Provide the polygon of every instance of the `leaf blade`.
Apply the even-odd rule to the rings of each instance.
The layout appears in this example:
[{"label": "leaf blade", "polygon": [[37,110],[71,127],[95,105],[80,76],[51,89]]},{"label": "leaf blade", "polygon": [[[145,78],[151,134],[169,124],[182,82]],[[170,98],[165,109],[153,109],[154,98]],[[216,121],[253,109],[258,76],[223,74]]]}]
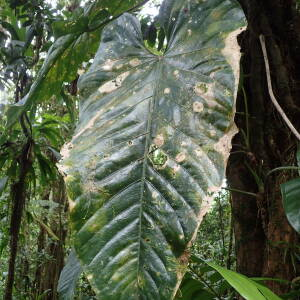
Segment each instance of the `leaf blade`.
[{"label": "leaf blade", "polygon": [[300,232],[300,205],[299,201],[300,195],[300,178],[296,178],[296,179],[291,180],[282,184],[281,185],[281,191],[283,200],[283,204],[287,218],[292,227],[298,232]]},{"label": "leaf blade", "polygon": [[216,265],[214,263],[208,262],[207,263],[208,265],[212,267],[221,274],[234,289],[239,292],[239,294],[243,297],[248,300],[264,300],[266,299],[259,291],[256,285],[256,284],[246,277],[242,275],[232,271]]},{"label": "leaf blade", "polygon": [[[9,128],[15,124],[23,111],[30,109],[33,105],[49,99],[54,95],[60,95],[62,84],[75,79],[80,66],[84,61],[88,61],[95,52],[95,47],[98,43],[101,34],[102,28],[110,19],[110,17],[115,17],[136,6],[142,2],[142,0],[137,0],[123,1],[121,4],[117,1],[102,1],[99,0],[90,4],[85,13],[74,21],[68,31],[63,32],[54,43],[49,50],[45,61],[27,95],[20,101],[16,104],[12,105],[7,105],[6,118],[6,127]],[[92,18],[102,11],[109,9],[110,14],[98,14],[98,18],[95,25]],[[86,25],[89,21],[89,26]]]},{"label": "leaf blade", "polygon": [[[227,46],[226,40],[232,32],[232,23],[227,30],[222,22],[210,34],[222,28],[223,36],[216,37],[214,51],[205,36],[200,35],[197,23],[191,24],[191,35],[186,27],[190,17],[207,19],[206,15],[196,14],[202,4],[197,1],[170,1],[181,13],[177,22],[178,30],[164,56],[155,56],[144,47],[139,21],[134,17],[126,14],[107,26],[102,33],[102,40],[94,61],[88,72],[80,77],[78,85],[82,96],[81,109],[78,125],[72,140],[62,151],[63,159],[61,170],[67,174],[66,181],[72,208],[71,218],[75,232],[75,249],[96,292],[104,299],[109,299],[113,296],[117,299],[171,299],[175,296],[178,284],[185,271],[188,255],[186,249],[194,237],[201,220],[207,209],[207,195],[221,185],[229,152],[231,138],[236,132],[233,123],[233,115],[238,76],[238,64],[231,64],[229,58],[223,53]],[[235,30],[246,23],[236,3],[229,1],[231,5],[223,7],[224,14],[218,14],[218,18],[229,13],[239,12],[239,22],[235,22]],[[189,45],[187,49],[178,44],[178,35]],[[216,65],[210,66],[205,61],[213,61],[218,58],[223,58]],[[231,49],[239,58],[239,49],[235,46]],[[185,14],[188,5],[193,5],[189,14]],[[209,18],[209,22],[215,22],[215,18]]]},{"label": "leaf blade", "polygon": [[6,176],[0,179],[0,196],[2,193],[5,189],[8,179],[8,177]]},{"label": "leaf blade", "polygon": [[72,300],[74,297],[76,284],[82,271],[82,268],[74,250],[72,250],[62,271],[58,282],[58,286],[57,290],[59,294],[59,299],[64,300]]}]

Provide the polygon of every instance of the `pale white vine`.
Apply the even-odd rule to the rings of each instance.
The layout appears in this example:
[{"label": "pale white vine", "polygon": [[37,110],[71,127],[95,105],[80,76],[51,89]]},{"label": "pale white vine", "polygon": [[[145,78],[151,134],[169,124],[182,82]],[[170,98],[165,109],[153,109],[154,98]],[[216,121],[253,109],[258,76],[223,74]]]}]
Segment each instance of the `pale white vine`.
[{"label": "pale white vine", "polygon": [[300,134],[290,121],[278,102],[274,94],[272,87],[272,83],[271,79],[269,62],[266,48],[265,37],[262,35],[260,35],[260,41],[263,53],[267,78],[268,90],[271,99],[274,105],[279,113],[290,129],[297,138],[299,141],[300,139]]}]

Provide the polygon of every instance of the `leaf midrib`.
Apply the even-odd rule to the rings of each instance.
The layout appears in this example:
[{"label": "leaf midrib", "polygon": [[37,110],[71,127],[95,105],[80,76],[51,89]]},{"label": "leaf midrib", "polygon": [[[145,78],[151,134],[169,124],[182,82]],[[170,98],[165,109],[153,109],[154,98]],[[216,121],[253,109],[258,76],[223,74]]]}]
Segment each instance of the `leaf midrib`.
[{"label": "leaf midrib", "polygon": [[138,246],[137,274],[137,287],[139,291],[137,296],[140,296],[140,288],[139,283],[140,267],[141,255],[142,233],[142,227],[143,209],[143,205],[144,191],[146,180],[146,171],[147,165],[148,155],[151,139],[153,115],[155,108],[157,94],[159,90],[160,76],[159,76],[162,66],[161,57],[157,57],[155,77],[156,78],[154,86],[152,99],[150,100],[149,107],[149,111],[147,123],[147,128],[146,130],[147,134],[146,138],[144,155],[142,171],[141,187],[139,203],[140,203],[139,221]]}]

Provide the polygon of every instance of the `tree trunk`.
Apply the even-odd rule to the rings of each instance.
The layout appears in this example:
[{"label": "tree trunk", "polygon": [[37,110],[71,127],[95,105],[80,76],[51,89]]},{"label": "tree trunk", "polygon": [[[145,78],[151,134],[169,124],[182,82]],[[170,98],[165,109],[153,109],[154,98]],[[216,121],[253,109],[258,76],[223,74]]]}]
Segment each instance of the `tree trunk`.
[{"label": "tree trunk", "polygon": [[42,265],[39,271],[40,276],[39,280],[38,295],[44,295],[42,299],[47,300],[58,300],[57,287],[60,274],[62,269],[64,265],[64,255],[65,253],[64,248],[67,232],[66,226],[67,218],[66,214],[67,208],[67,201],[65,188],[63,179],[60,177],[57,183],[54,184],[53,191],[53,201],[60,205],[53,211],[52,215],[48,218],[50,222],[50,227],[53,232],[59,239],[58,241],[52,239],[48,241],[45,251],[50,258]]},{"label": "tree trunk", "polygon": [[10,254],[8,270],[8,275],[6,281],[4,300],[12,300],[13,295],[13,288],[15,276],[15,268],[18,249],[19,235],[23,212],[26,200],[26,181],[27,175],[32,165],[31,155],[32,141],[29,137],[22,149],[20,157],[17,158],[19,163],[19,173],[17,181],[12,185],[11,189],[12,207],[12,211],[10,223]]},{"label": "tree trunk", "polygon": [[[232,209],[234,220],[237,260],[237,270],[249,276],[256,276],[273,277],[291,280],[300,274],[293,262],[300,236],[290,227],[285,215],[280,194],[280,184],[296,176],[295,172],[283,171],[267,176],[269,171],[280,166],[295,165],[296,140],[271,102],[266,80],[265,67],[259,37],[262,33],[265,37],[272,77],[273,89],[278,101],[296,128],[300,129],[300,107],[297,101],[300,96],[299,84],[300,80],[300,20],[294,0],[240,0],[248,19],[248,30],[240,36],[240,43],[244,54],[242,58],[242,87],[238,96],[236,122],[240,131],[234,139],[232,152],[227,170],[228,183],[231,188],[254,193],[256,197],[236,192],[232,193]],[[268,283],[272,290],[279,294],[286,293],[290,287],[273,281]]]}]

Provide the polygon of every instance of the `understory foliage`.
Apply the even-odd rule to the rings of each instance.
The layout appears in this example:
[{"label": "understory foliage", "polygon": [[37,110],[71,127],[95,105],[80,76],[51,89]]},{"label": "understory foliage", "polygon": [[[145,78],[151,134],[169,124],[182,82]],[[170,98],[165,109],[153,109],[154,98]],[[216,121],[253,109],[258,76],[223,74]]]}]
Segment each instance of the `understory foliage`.
[{"label": "understory foliage", "polygon": [[[5,300],[72,299],[172,299],[181,300],[237,299],[238,293],[246,299],[281,299],[264,286],[261,279],[250,279],[234,272],[236,265],[234,234],[234,217],[231,213],[231,195],[225,188],[216,193],[223,184],[232,136],[237,132],[234,124],[235,100],[238,89],[240,52],[236,39],[246,25],[244,13],[236,0],[172,0],[158,1],[128,0],[124,1],[110,0],[85,1],[75,0],[42,1],[0,0],[0,297]],[[295,200],[299,195],[299,180],[281,186],[288,218],[295,229],[299,231],[299,208]],[[297,282],[283,282],[291,287],[291,293],[282,297],[293,299],[299,294]],[[160,10],[159,16],[148,15],[149,8]],[[148,10],[141,9],[146,3]]]}]

